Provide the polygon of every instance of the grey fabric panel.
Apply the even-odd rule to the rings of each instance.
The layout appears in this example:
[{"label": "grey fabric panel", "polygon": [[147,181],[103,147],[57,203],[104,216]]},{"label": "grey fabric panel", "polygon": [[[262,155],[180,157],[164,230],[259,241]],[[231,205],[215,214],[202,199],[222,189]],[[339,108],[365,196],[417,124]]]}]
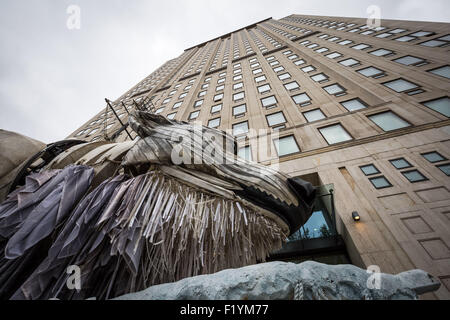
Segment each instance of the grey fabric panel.
[{"label": "grey fabric panel", "polygon": [[33,174],[27,177],[25,186],[11,193],[6,201],[0,205],[0,222],[3,241],[0,241],[0,247],[2,254],[0,258],[0,299],[8,298],[44,258],[50,246],[51,235],[55,233],[59,225],[64,223],[76,205],[89,189],[94,173],[92,168],[85,166],[77,166],[71,165],[62,170],[52,170]]}]

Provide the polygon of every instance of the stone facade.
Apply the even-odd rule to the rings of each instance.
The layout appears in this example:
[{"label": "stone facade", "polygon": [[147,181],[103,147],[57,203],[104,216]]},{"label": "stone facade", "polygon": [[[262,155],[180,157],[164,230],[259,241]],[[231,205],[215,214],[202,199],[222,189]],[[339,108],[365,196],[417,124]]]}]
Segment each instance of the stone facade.
[{"label": "stone facade", "polygon": [[[278,165],[282,171],[292,176],[303,176],[316,172],[322,184],[334,184],[338,231],[342,236],[352,263],[363,268],[373,265],[379,266],[382,272],[395,274],[412,269],[422,269],[439,278],[443,285],[436,293],[424,295],[431,299],[450,299],[450,183],[448,166],[450,157],[449,52],[450,24],[441,23],[383,20],[379,29],[368,29],[365,19],[292,15],[279,20],[267,19],[188,49],[177,58],[169,61],[111,104],[123,123],[127,124],[127,110],[145,97],[151,98],[154,111],[178,120],[197,121],[225,130],[246,122],[249,129],[266,129],[268,141],[264,148],[256,148],[257,138],[244,134],[239,136],[240,147],[250,146],[252,160],[267,165]],[[122,127],[112,111],[108,110],[108,119],[104,122],[105,108],[68,137],[91,141],[105,139]],[[276,152],[269,152],[275,132],[280,139],[291,136],[287,150],[280,158]],[[361,221],[357,223],[351,218],[355,210],[361,215]],[[130,139],[123,130],[115,141]],[[370,165],[368,175],[360,169]]]}]

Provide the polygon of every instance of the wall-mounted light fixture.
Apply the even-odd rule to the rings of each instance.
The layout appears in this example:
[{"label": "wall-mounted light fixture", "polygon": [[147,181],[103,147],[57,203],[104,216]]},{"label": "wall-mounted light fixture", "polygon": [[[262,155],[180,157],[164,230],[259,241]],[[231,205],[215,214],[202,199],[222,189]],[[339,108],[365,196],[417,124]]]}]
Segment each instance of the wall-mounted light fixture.
[{"label": "wall-mounted light fixture", "polygon": [[358,212],[354,211],[352,214],[353,220],[357,222],[358,222],[362,219],[361,218]]}]

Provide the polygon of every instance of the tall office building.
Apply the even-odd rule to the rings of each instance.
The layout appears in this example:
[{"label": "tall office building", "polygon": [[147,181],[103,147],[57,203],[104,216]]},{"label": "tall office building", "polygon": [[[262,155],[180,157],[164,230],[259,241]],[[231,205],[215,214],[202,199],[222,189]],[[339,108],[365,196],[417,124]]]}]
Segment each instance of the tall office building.
[{"label": "tall office building", "polygon": [[[425,298],[450,299],[450,101],[448,95],[450,88],[450,24],[440,23],[383,20],[379,27],[367,27],[365,19],[292,15],[279,20],[267,19],[187,49],[179,57],[169,61],[100,112],[69,137],[91,141],[106,139],[122,142],[137,135],[127,125],[127,112],[138,103],[172,120],[200,121],[203,125],[234,132],[239,144],[239,155],[266,165],[277,164],[284,173],[310,181],[321,189],[313,217],[273,258],[293,261],[311,259],[331,263],[352,263],[361,267],[378,266],[382,272],[394,274],[419,267],[438,277],[442,283],[441,290]],[[257,142],[264,135],[268,142],[264,148],[257,148]],[[266,129],[266,133],[250,134],[253,130]],[[275,145],[274,152],[267,152],[267,145]]]}]

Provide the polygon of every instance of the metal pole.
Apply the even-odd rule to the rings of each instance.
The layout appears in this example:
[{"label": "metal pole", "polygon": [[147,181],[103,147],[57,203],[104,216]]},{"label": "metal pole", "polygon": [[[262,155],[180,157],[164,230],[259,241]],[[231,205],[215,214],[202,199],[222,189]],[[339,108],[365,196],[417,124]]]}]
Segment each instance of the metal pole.
[{"label": "metal pole", "polygon": [[130,114],[124,102],[122,100],[121,104],[122,102],[122,105],[129,116],[129,114]]},{"label": "metal pole", "polygon": [[333,227],[336,239],[337,239],[337,229],[336,216],[334,200],[334,190],[332,189],[329,190],[331,197],[332,214],[333,216]]},{"label": "metal pole", "polygon": [[[122,126],[125,126],[121,120],[118,116],[116,112],[112,106],[110,102],[106,97],[105,100],[107,104],[111,109]],[[132,136],[131,135],[125,127],[125,130],[131,140],[133,140]]]}]

